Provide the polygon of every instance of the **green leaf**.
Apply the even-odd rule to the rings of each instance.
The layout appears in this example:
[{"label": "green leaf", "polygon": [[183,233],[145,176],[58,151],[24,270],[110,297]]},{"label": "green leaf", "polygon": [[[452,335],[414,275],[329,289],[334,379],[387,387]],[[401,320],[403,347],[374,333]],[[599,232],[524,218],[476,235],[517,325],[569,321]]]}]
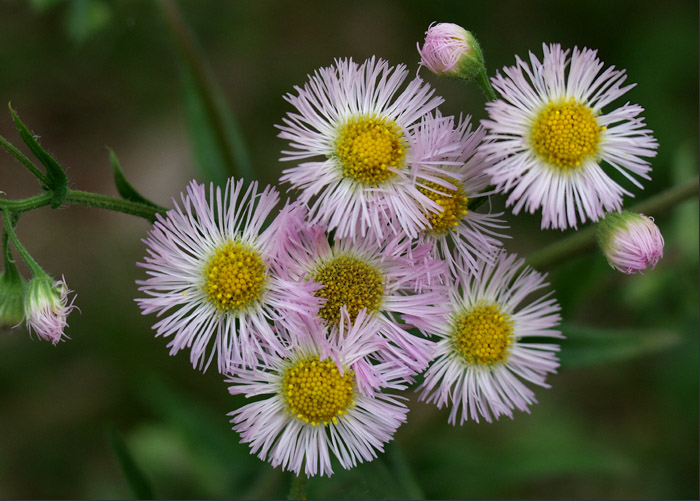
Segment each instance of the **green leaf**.
[{"label": "green leaf", "polygon": [[116,455],[123,473],[136,499],[147,499],[145,500],[156,499],[152,487],[144,474],[136,463],[124,440],[114,427],[108,426],[107,430],[112,447]]},{"label": "green leaf", "polygon": [[679,344],[681,338],[678,333],[662,329],[629,329],[619,330],[570,325],[563,325],[562,331],[566,338],[560,342],[561,346],[560,360],[562,369],[570,369],[581,368],[600,364],[627,360],[668,349]]},{"label": "green leaf", "polygon": [[67,192],[67,177],[63,169],[54,158],[45,151],[39,144],[34,136],[20,119],[11,106],[9,106],[12,116],[21,138],[47,170],[48,182],[48,188],[52,193],[52,197],[51,208],[57,208],[62,204]]},{"label": "green leaf", "polygon": [[160,207],[141,195],[127,180],[122,169],[119,161],[116,155],[112,149],[108,148],[110,156],[110,160],[114,176],[115,184],[119,193],[124,199],[144,204],[156,208]]},{"label": "green leaf", "polygon": [[178,48],[177,52],[184,92],[187,124],[196,162],[203,175],[217,184],[224,184],[230,176],[252,179],[253,172],[249,155],[236,120],[217,85],[206,69],[203,56],[197,48],[195,40],[180,14],[175,1],[162,0],[161,4],[171,27],[173,36]]}]

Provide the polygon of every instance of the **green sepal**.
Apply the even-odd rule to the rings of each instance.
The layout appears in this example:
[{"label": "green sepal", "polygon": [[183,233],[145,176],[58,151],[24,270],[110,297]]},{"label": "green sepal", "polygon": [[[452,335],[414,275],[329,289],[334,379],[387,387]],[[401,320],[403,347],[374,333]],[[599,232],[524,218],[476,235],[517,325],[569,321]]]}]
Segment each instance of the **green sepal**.
[{"label": "green sepal", "polygon": [[12,260],[10,266],[6,259],[5,265],[5,269],[0,275],[0,328],[7,327],[13,327],[20,323],[24,317],[24,300],[26,281],[19,273]]},{"label": "green sepal", "polygon": [[34,136],[20,119],[12,107],[8,105],[20,136],[37,158],[46,168],[47,179],[48,183],[47,187],[52,193],[51,208],[57,208],[62,204],[65,198],[68,187],[68,181],[65,172],[58,162],[41,147]]},{"label": "green sepal", "polygon": [[161,208],[159,206],[144,197],[128,182],[121,167],[120,163],[116,155],[112,149],[108,148],[112,170],[113,170],[115,184],[119,193],[124,199],[157,208]]}]

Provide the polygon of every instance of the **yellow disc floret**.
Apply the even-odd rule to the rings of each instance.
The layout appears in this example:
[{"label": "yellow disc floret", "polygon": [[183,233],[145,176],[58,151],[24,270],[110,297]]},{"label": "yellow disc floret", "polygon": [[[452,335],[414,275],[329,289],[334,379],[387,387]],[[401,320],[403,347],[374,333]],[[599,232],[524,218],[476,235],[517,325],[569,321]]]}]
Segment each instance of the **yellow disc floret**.
[{"label": "yellow disc floret", "polygon": [[463,185],[457,180],[450,178],[446,178],[445,180],[456,187],[456,189],[449,189],[432,182],[422,182],[423,186],[418,186],[419,191],[432,200],[441,207],[442,211],[437,213],[431,212],[426,212],[425,215],[429,221],[431,228],[427,231],[439,236],[444,235],[458,226],[460,222],[467,214],[468,199],[465,193]]},{"label": "yellow disc floret", "polygon": [[397,174],[389,168],[399,169],[403,166],[406,154],[406,141],[398,124],[392,120],[374,115],[361,115],[350,119],[340,128],[335,147],[335,154],[340,162],[343,175],[367,186],[378,186],[389,180]]},{"label": "yellow disc floret", "polygon": [[297,418],[314,426],[321,424],[337,423],[338,417],[346,414],[353,405],[355,396],[354,373],[346,368],[342,376],[335,363],[331,359],[320,360],[318,356],[312,356],[301,360],[286,369],[283,376],[282,391],[285,402],[290,413]]},{"label": "yellow disc floret", "polygon": [[205,278],[204,289],[208,300],[212,303],[221,311],[230,311],[237,312],[248,307],[261,299],[265,286],[267,268],[258,252],[250,246],[237,241],[229,241],[219,247],[209,259],[203,272]]},{"label": "yellow disc floret", "polygon": [[459,317],[455,323],[453,331],[453,340],[455,349],[469,365],[491,365],[506,361],[513,341],[513,322],[509,315],[501,311],[497,304],[477,306]]},{"label": "yellow disc floret", "polygon": [[564,170],[574,169],[580,166],[585,159],[596,155],[604,127],[599,126],[592,109],[572,99],[558,103],[550,102],[539,114],[533,124],[531,140],[534,149],[538,155],[550,164]]},{"label": "yellow disc floret", "polygon": [[382,302],[384,291],[384,278],[382,273],[375,267],[358,258],[347,255],[339,255],[319,266],[312,275],[313,280],[324,285],[314,294],[327,300],[319,312],[320,316],[332,325],[340,321],[340,307],[345,305],[351,320],[354,321],[358,313],[364,308],[371,312],[377,311]]}]

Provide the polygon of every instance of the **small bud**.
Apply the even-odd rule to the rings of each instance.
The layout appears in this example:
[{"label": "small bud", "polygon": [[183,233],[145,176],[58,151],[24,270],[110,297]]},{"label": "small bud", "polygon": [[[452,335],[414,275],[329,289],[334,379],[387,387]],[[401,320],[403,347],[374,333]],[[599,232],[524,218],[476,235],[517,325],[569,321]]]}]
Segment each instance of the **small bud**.
[{"label": "small bud", "polygon": [[23,305],[26,281],[14,270],[12,271],[7,270],[0,274],[0,328],[4,328],[8,327],[12,328],[18,325],[24,317]]},{"label": "small bud", "polygon": [[426,33],[425,41],[422,49],[418,45],[418,51],[421,56],[421,64],[437,75],[468,80],[475,77],[484,70],[484,63],[481,49],[478,43],[471,33],[460,26],[450,23],[441,23],[431,25]]},{"label": "small bud", "polygon": [[598,225],[598,242],[611,267],[627,274],[631,274],[644,271],[651,266],[652,270],[663,255],[664,239],[652,218],[639,214],[624,211],[620,213],[608,213]]},{"label": "small bud", "polygon": [[40,338],[51,342],[55,345],[65,337],[64,330],[67,325],[67,317],[73,309],[74,296],[68,305],[68,295],[73,292],[67,286],[65,280],[55,281],[47,275],[33,277],[28,284],[24,300],[24,312],[29,332],[34,331]]}]

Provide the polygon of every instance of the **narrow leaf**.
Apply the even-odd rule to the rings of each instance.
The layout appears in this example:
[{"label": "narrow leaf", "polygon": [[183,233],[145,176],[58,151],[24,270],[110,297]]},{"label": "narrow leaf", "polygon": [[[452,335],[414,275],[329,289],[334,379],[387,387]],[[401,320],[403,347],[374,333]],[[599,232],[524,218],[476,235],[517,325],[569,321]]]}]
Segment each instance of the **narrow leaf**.
[{"label": "narrow leaf", "polygon": [[122,169],[119,161],[116,155],[112,149],[108,148],[110,156],[110,160],[114,176],[115,184],[119,193],[124,199],[144,204],[156,208],[160,207],[141,195],[127,180]]},{"label": "narrow leaf", "polygon": [[187,122],[196,161],[203,175],[218,184],[223,184],[229,176],[252,178],[253,174],[250,158],[236,120],[217,85],[206,69],[203,56],[197,49],[194,37],[182,18],[174,0],[162,0],[161,2],[178,48],[177,52],[181,70],[181,76],[184,88]]},{"label": "narrow leaf", "polygon": [[60,206],[65,198],[68,184],[67,177],[64,171],[57,161],[42,148],[34,136],[20,119],[11,106],[9,106],[12,116],[21,138],[47,170],[48,182],[48,187],[53,193],[51,207],[56,208]]},{"label": "narrow leaf", "polygon": [[38,166],[37,166],[19,150],[7,140],[4,137],[0,136],[0,146],[21,163],[34,175],[39,179],[44,189],[48,189],[48,179]]},{"label": "narrow leaf", "polygon": [[155,496],[152,487],[144,474],[136,463],[124,440],[114,427],[108,426],[108,431],[110,442],[119,462],[123,473],[136,499],[150,500],[155,499]]},{"label": "narrow leaf", "polygon": [[560,357],[562,369],[570,369],[587,367],[605,363],[627,360],[671,348],[679,344],[681,338],[678,333],[661,329],[632,329],[618,330],[570,325],[566,325],[561,328],[567,339],[561,341],[561,350]]}]

